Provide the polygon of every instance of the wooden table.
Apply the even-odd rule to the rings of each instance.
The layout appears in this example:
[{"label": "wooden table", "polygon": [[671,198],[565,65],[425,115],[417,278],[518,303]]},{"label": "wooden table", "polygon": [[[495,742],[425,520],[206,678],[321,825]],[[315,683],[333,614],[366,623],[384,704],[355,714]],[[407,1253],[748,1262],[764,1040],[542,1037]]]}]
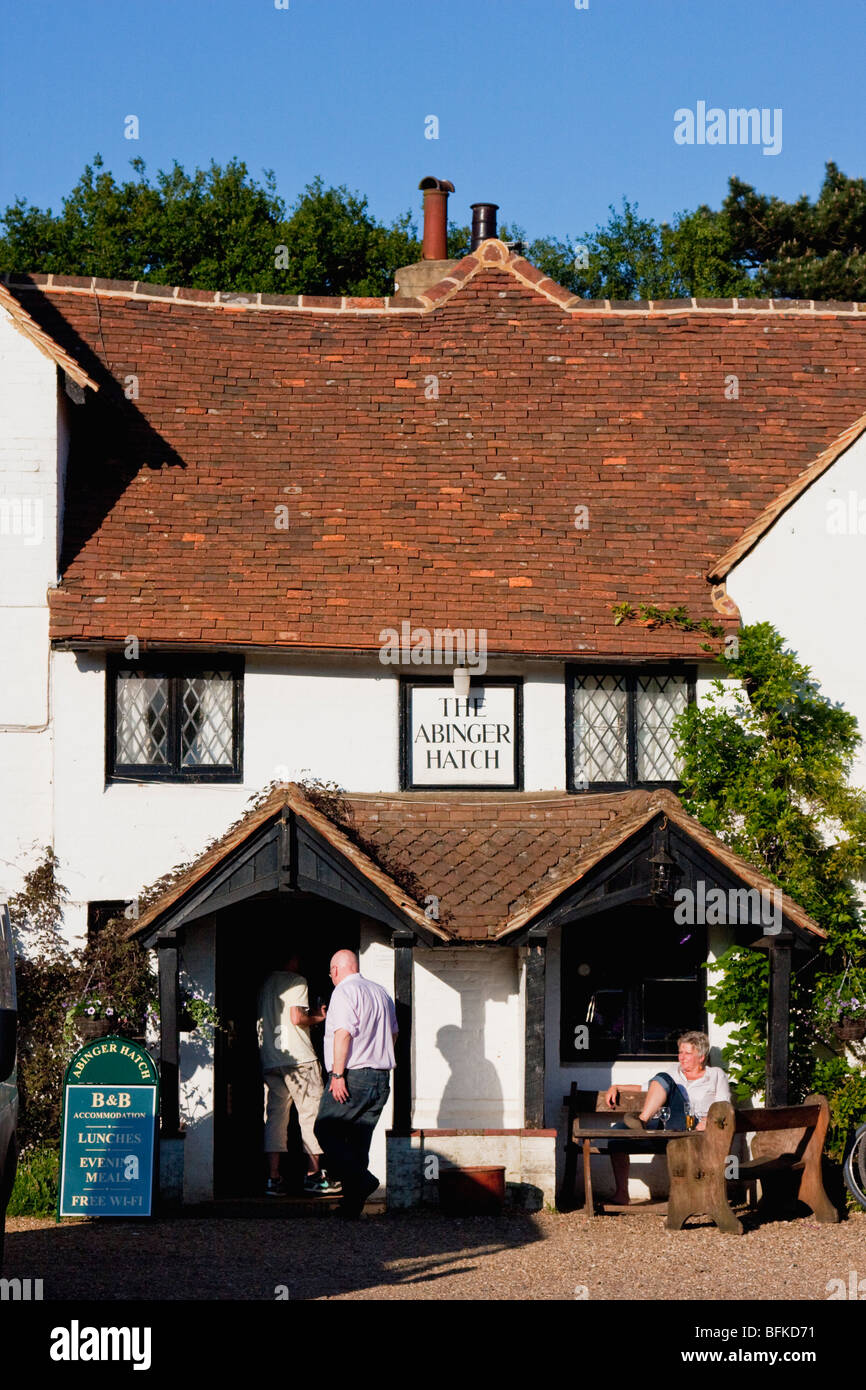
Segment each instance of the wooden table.
[{"label": "wooden table", "polygon": [[687,1138],[699,1132],[667,1129],[641,1130],[633,1130],[629,1128],[585,1128],[575,1126],[573,1130],[573,1142],[582,1144],[586,1212],[591,1220],[595,1217],[592,1189],[591,1172],[591,1155],[605,1153],[601,1149],[592,1147],[593,1140],[628,1140],[639,1145],[643,1142],[660,1140],[665,1143],[677,1138]]}]

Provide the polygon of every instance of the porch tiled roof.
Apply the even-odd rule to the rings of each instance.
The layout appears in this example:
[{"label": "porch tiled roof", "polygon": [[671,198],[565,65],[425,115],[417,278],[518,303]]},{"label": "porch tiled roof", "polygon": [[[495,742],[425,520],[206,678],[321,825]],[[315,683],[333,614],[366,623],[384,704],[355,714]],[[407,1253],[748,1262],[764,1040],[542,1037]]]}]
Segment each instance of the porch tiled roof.
[{"label": "porch tiled roof", "polygon": [[686,605],[694,618],[736,620],[706,576],[784,490],[863,413],[866,402],[866,310],[864,306],[760,301],[676,301],[660,304],[588,303],[569,295],[493,240],[417,300],[340,300],[184,291],[162,286],[44,277],[9,288],[39,326],[101,389],[78,413],[69,470],[62,583],[50,596],[53,640],[193,644],[377,650],[385,627],[483,628],[490,653],[647,659],[699,655],[703,634],[612,623],[612,604]]},{"label": "porch tiled roof", "polygon": [[[407,918],[441,939],[489,942],[508,936],[523,927],[625,841],[662,812],[747,885],[768,890],[774,885],[685,812],[676,796],[667,790],[577,795],[558,793],[498,793],[355,795],[344,797],[352,809],[354,834],[348,834],[311,801],[300,786],[280,784],[146,907],[130,931],[137,936],[177,903],[253,833],[287,807],[306,819],[401,909]],[[825,934],[793,900],[782,894],[782,909],[787,917],[818,938]],[[438,918],[430,913],[430,895],[437,899]],[[415,896],[400,887],[401,881],[414,883]]]},{"label": "porch tiled roof", "polygon": [[[436,798],[407,793],[384,797],[350,797],[357,826],[368,843],[383,850],[391,864],[411,868],[428,893],[436,895],[445,924],[459,938],[485,940],[503,937],[525,926],[560,895],[661,812],[748,886],[770,891],[775,885],[687,813],[674,793],[663,789],[579,796],[556,793],[493,794],[482,793]],[[826,935],[795,901],[782,893],[782,912],[813,936]]]}]

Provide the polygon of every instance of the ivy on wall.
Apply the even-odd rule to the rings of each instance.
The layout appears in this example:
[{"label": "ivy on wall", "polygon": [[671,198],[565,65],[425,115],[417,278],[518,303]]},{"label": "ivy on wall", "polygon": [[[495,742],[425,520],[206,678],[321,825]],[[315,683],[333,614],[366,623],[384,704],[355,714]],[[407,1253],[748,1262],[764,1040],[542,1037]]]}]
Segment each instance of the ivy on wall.
[{"label": "ivy on wall", "polygon": [[[716,679],[706,702],[688,707],[673,726],[682,767],[681,799],[686,810],[796,900],[828,934],[809,961],[796,963],[792,984],[792,1099],[816,1090],[829,1095],[834,1124],[829,1152],[840,1159],[851,1128],[866,1119],[866,1049],[858,1042],[841,1043],[834,1030],[840,1019],[866,1014],[866,943],[858,885],[866,878],[866,794],[848,782],[860,738],[855,716],[825,697],[810,672],[769,623],[759,623],[741,629],[734,653],[721,652],[717,659],[727,675],[739,678],[736,685]],[[723,977],[709,992],[709,1007],[717,1023],[735,1025],[725,1060],[740,1094],[764,1091],[768,984],[767,954],[734,945],[717,962]]]}]

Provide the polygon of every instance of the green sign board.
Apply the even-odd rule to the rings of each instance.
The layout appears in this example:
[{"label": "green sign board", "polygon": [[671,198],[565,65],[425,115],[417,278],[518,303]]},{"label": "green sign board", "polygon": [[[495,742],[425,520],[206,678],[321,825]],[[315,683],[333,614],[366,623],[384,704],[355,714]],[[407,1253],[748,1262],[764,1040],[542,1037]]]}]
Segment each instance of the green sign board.
[{"label": "green sign board", "polygon": [[158,1074],[151,1055],[129,1039],[113,1036],[98,1039],[77,1051],[67,1068],[64,1084],[61,1172],[58,1216],[147,1216],[151,1215],[155,1167],[154,1162],[158,1109]]}]

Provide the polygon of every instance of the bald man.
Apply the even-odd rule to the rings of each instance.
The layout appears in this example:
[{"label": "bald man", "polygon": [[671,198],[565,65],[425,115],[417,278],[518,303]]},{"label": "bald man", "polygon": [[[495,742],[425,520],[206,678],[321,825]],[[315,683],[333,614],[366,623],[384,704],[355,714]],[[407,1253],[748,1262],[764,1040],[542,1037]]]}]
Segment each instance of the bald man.
[{"label": "bald man", "polygon": [[342,1184],[341,1215],[352,1220],[360,1216],[365,1200],[379,1187],[379,1180],[368,1171],[368,1158],[373,1131],[390,1092],[390,1073],[395,1064],[394,1041],[398,1031],[394,1001],[384,988],[360,975],[357,955],[349,950],[340,950],[331,958],[330,974],[334,989],[327,1011],[324,1052],[329,1081],[321,1099],[315,1127],[316,1136],[324,1151],[328,1169]]}]

